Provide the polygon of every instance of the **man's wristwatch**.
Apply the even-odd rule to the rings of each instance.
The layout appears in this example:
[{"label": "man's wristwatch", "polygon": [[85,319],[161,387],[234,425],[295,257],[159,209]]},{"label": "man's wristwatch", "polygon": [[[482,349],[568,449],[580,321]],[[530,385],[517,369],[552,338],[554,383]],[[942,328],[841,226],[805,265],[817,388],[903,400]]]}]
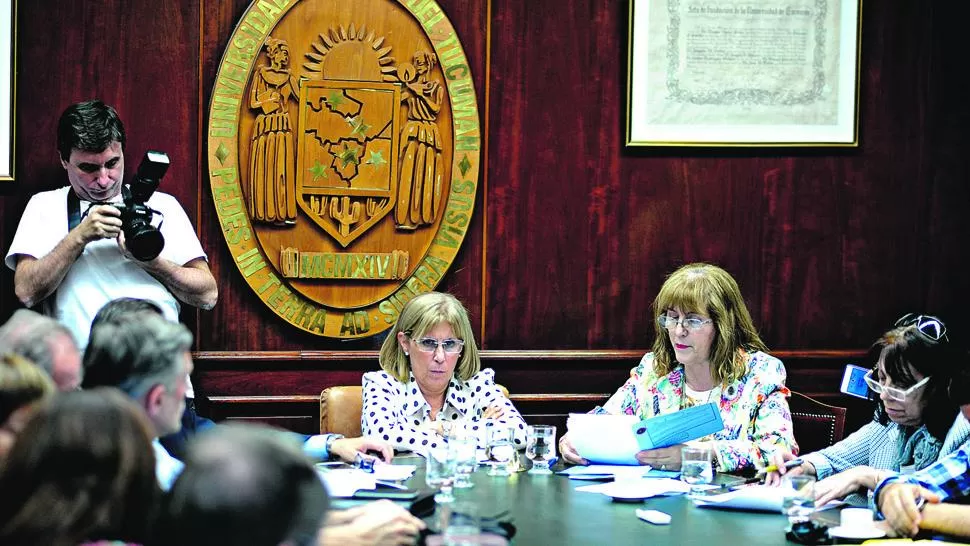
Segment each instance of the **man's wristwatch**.
[{"label": "man's wristwatch", "polygon": [[335,441],[346,438],[341,434],[331,434],[327,439],[325,444],[325,448],[327,452],[329,458],[334,458],[334,455],[332,451],[332,446]]}]

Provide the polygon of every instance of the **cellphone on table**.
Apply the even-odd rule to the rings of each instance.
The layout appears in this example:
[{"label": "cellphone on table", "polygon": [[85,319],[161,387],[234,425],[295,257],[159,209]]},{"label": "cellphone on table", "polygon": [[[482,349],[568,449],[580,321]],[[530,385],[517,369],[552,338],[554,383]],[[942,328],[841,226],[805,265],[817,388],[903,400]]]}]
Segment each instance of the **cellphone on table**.
[{"label": "cellphone on table", "polygon": [[871,370],[860,366],[852,364],[847,364],[842,379],[840,391],[845,394],[864,399],[869,399],[869,388],[863,377]]}]

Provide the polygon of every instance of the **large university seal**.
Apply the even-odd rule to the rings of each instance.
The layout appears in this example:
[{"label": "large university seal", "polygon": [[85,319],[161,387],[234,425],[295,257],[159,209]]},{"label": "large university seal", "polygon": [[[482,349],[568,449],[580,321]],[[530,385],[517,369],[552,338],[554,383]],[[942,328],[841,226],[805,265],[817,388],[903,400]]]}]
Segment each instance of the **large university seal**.
[{"label": "large university seal", "polygon": [[434,289],[451,265],[470,225],[478,183],[481,138],[476,97],[467,60],[451,23],[434,0],[254,0],[231,35],[218,72],[209,108],[207,157],[210,186],[223,234],[240,273],[262,301],[280,317],[305,331],[337,339],[372,336],[391,327],[404,304],[416,295]]}]

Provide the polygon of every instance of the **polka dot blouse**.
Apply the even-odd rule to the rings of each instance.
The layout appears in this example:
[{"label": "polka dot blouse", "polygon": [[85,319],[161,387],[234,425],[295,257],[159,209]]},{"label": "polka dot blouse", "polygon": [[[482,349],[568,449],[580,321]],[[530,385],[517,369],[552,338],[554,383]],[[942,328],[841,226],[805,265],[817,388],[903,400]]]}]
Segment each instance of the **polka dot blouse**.
[{"label": "polka dot blouse", "polygon": [[[387,440],[395,449],[413,451],[422,454],[446,440],[427,427],[434,421],[431,417],[431,406],[421,393],[413,375],[409,373],[409,382],[402,383],[383,370],[363,374],[362,434]],[[484,369],[465,382],[453,377],[446,392],[445,403],[437,417],[439,421],[466,421],[479,440],[479,447],[484,448],[484,421],[481,417],[485,410],[495,402],[504,406],[503,417],[494,421],[512,427],[516,446],[523,449],[525,445],[526,425],[521,415],[511,402],[494,383],[494,370]]]}]

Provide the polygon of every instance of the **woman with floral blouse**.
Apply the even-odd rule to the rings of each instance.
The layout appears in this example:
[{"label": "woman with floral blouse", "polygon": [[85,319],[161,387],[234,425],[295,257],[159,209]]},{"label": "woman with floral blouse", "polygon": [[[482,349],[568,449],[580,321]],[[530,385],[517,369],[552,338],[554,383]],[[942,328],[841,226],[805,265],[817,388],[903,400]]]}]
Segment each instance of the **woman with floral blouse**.
[{"label": "woman with floral blouse", "polygon": [[[725,426],[721,431],[700,440],[711,444],[717,471],[731,472],[763,466],[771,455],[781,448],[797,454],[787,397],[791,392],[785,387],[786,371],[781,361],[769,355],[753,324],[736,282],[724,269],[708,264],[696,263],[683,266],[667,278],[654,302],[653,309],[660,328],[652,349],[631,372],[631,377],[603,406],[595,408],[593,413],[626,414],[645,419],[710,402],[718,407]],[[639,452],[638,462],[660,469],[680,470],[682,444]],[[566,461],[583,464],[587,463],[574,449],[567,432],[560,441],[560,450]]]},{"label": "woman with floral blouse", "polygon": [[457,423],[464,425],[479,439],[480,447],[484,447],[484,427],[488,425],[512,427],[516,447],[524,447],[526,425],[520,414],[494,381],[494,370],[480,368],[480,360],[467,312],[460,302],[451,294],[428,292],[408,301],[380,349],[380,371],[366,373],[363,377],[362,435],[382,438],[398,450],[407,450],[423,454],[447,440],[450,429]]}]

